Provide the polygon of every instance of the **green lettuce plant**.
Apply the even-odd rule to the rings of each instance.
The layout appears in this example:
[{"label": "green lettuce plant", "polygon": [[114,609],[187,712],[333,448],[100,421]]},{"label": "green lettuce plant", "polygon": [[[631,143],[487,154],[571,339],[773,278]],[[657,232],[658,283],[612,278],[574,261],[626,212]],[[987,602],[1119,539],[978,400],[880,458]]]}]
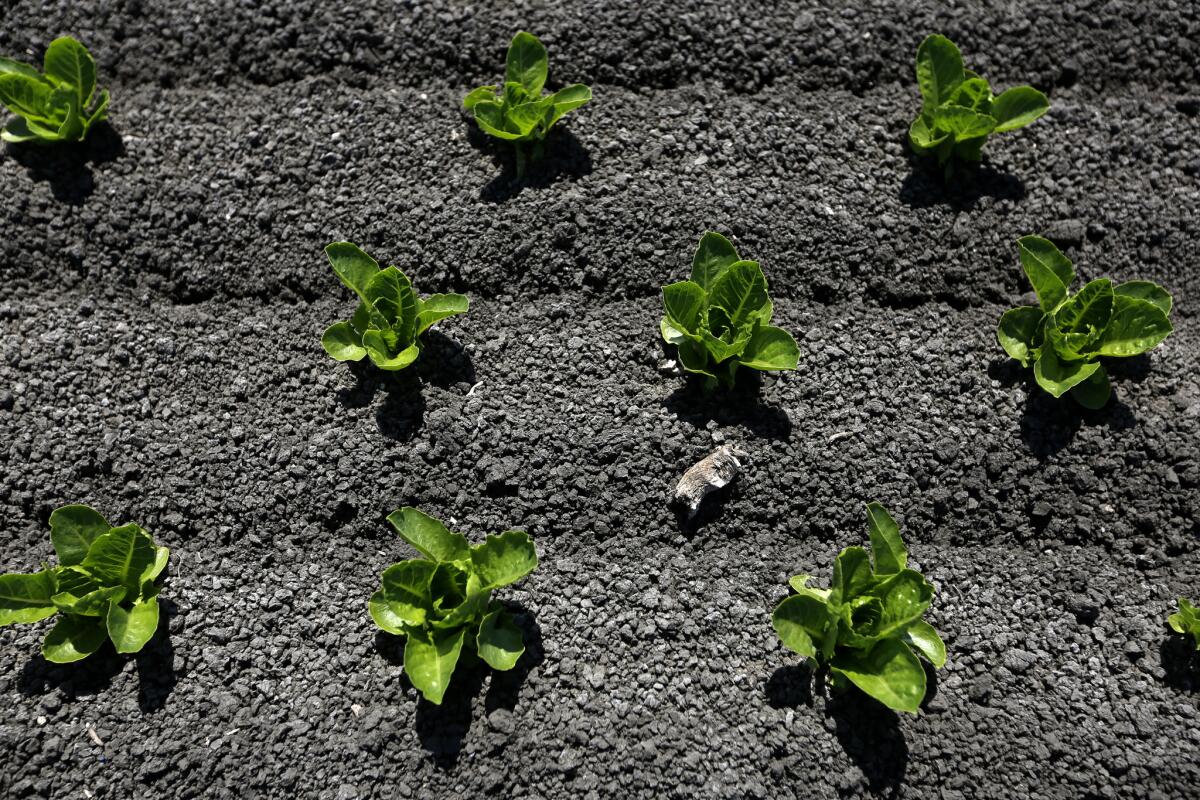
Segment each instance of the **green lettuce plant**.
[{"label": "green lettuce plant", "polygon": [[382,586],[369,599],[369,613],[380,629],[405,638],[404,669],[413,685],[430,702],[440,705],[462,652],[473,652],[495,670],[511,671],[524,651],[522,632],[501,605],[491,600],[492,591],[520,580],[539,565],[534,545],[528,534],[516,530],[488,536],[483,543],[471,546],[462,534],[451,532],[439,521],[411,507],[404,507],[387,517],[402,538],[424,557],[396,563],[382,573]]},{"label": "green lettuce plant", "polygon": [[108,637],[118,653],[136,653],[153,637],[159,622],[156,581],[168,562],[169,549],[155,545],[150,535],[135,523],[113,528],[98,512],[85,505],[69,505],[57,509],[50,515],[51,542],[60,563],[55,568],[47,565],[34,574],[0,574],[0,627],[17,623],[33,623],[58,614],[59,619],[43,640],[42,654],[49,661],[62,664],[77,661],[97,651]]},{"label": "green lettuce plant", "polygon": [[1007,354],[1027,367],[1032,363],[1037,384],[1056,398],[1067,392],[1084,407],[1097,410],[1107,403],[1112,390],[1100,357],[1127,357],[1137,355],[1159,345],[1173,330],[1168,317],[1173,303],[1170,294],[1152,282],[1137,280],[1115,285],[1108,279],[1093,280],[1072,296],[1068,291],[1074,277],[1073,263],[1051,242],[1041,237],[1027,236],[1018,240],[1019,255],[1025,272],[1036,293],[1039,306],[1015,308],[1002,314],[996,335]]},{"label": "green lettuce plant", "polygon": [[513,143],[516,154],[517,176],[525,174],[526,155],[523,145],[533,143],[529,158],[536,161],[542,157],[544,137],[565,114],[591,101],[591,88],[582,84],[573,84],[546,96],[541,95],[548,73],[548,61],[546,49],[536,37],[526,32],[519,32],[514,36],[507,53],[506,76],[504,86],[488,85],[477,88],[466,95],[463,102],[465,109],[472,112],[479,127],[487,134]]},{"label": "green lettuce plant", "polygon": [[1171,628],[1178,633],[1192,636],[1195,642],[1196,650],[1200,652],[1200,615],[1195,607],[1185,598],[1178,598],[1179,613],[1171,614],[1168,618],[1168,622]]},{"label": "green lettuce plant", "polygon": [[331,325],[322,336],[322,346],[337,361],[359,361],[366,355],[380,369],[394,371],[407,367],[417,359],[423,346],[420,336],[439,320],[468,311],[469,299],[461,294],[437,294],[421,299],[404,273],[394,266],[381,270],[377,262],[354,244],[347,242],[337,242],[326,246],[325,251],[334,272],[343,283],[358,295],[360,301],[351,320]]},{"label": "green lettuce plant", "polygon": [[738,367],[763,371],[794,370],[800,353],[794,338],[785,330],[770,325],[773,311],[765,277],[758,262],[741,260],[731,242],[721,234],[709,231],[702,235],[694,258],[690,279],[662,287],[665,315],[660,324],[661,333],[666,342],[677,347],[680,365],[688,372],[704,376],[707,390],[719,385],[733,387]]},{"label": "green lettuce plant", "polygon": [[92,126],[107,116],[109,97],[107,89],[96,95],[96,71],[95,62],[85,47],[70,36],[54,40],[46,50],[42,73],[28,64],[0,57],[0,103],[17,116],[6,125],[0,136],[3,140],[11,142],[39,141],[46,142],[83,140]]},{"label": "green lettuce plant", "polygon": [[996,97],[987,81],[964,66],[959,49],[945,36],[934,34],[927,37],[917,49],[916,74],[922,98],[922,111],[909,128],[909,140],[915,153],[936,156],[947,180],[953,175],[954,161],[979,162],[983,145],[991,134],[1008,132],[1024,127],[1047,112],[1049,104],[1045,94],[1028,86],[1012,87]]},{"label": "green lettuce plant", "polygon": [[934,587],[919,573],[907,567],[907,552],[896,523],[881,505],[873,502],[867,506],[872,554],[860,547],[845,548],[835,560],[831,589],[809,588],[810,575],[798,575],[788,581],[796,593],[783,600],[773,612],[773,625],[785,647],[826,667],[834,686],[845,688],[847,681],[894,710],[916,713],[926,693],[926,675],[917,655],[923,656],[937,669],[945,664],[946,647],[933,627],[922,618],[933,597]]}]

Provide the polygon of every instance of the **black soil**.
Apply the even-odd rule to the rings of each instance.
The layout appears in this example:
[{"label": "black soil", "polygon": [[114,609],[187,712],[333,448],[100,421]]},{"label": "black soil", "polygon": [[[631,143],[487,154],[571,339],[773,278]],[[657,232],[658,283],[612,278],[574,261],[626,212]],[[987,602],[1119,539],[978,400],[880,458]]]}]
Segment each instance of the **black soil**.
[{"label": "black soil", "polygon": [[[0,508],[6,523],[0,571],[29,571],[51,556],[46,520],[58,504],[88,501],[114,521],[139,521],[172,550],[162,630],[142,654],[54,667],[38,656],[47,623],[0,632],[0,796],[58,798],[729,797],[1190,797],[1200,783],[1200,663],[1164,625],[1177,596],[1200,594],[1200,74],[1200,11],[1193,3],[1015,4],[818,9],[807,3],[507,3],[498,11],[458,3],[182,2],[10,2],[0,30],[0,53],[37,59],[51,38],[70,31],[90,46],[113,93],[112,120],[84,146],[0,151]],[[864,540],[864,502],[879,499],[900,519],[914,559],[939,589],[929,616],[950,647],[920,716],[896,716],[858,694],[831,696],[774,636],[769,615],[796,571],[827,578],[838,549]],[[409,555],[383,518],[400,505],[417,505],[474,538],[516,526],[535,536],[543,566],[505,593],[531,645],[508,675],[462,669],[442,708],[422,702],[404,677],[399,646],[372,626],[364,604],[383,567]],[[1148,356],[1113,365],[1115,400],[1099,413],[1047,397],[997,346],[993,329],[1002,310],[1029,300],[1013,242],[1031,232],[1057,240],[1085,278],[1154,279],[1174,293],[1176,333]],[[722,230],[766,269],[779,319],[801,343],[800,369],[708,398],[659,369],[659,285],[682,277],[703,230]],[[903,135],[918,103],[910,63],[921,36],[942,30],[999,89],[1027,81],[1049,93],[1053,110],[1028,129],[992,140],[983,166],[950,190],[907,157]],[[320,248],[342,237],[407,270],[422,291],[466,291],[472,312],[441,325],[417,367],[393,376],[330,361],[317,339],[354,304],[329,270]],[[462,93],[500,76],[506,41],[524,27],[550,46],[552,83],[590,82],[596,95],[549,144],[547,161],[524,182],[457,111]],[[722,441],[751,452],[743,477],[688,524],[667,503],[679,474]]]}]

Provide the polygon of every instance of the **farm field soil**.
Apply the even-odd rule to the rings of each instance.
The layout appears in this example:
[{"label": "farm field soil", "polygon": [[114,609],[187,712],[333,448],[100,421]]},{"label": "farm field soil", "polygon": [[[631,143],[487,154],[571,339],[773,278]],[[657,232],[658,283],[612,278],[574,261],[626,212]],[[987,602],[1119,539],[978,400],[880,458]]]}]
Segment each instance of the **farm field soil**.
[{"label": "farm field soil", "polygon": [[[1177,597],[1200,592],[1200,78],[1195,5],[914,4],[903,16],[884,4],[510,3],[489,11],[469,4],[183,2],[164,8],[129,2],[17,3],[5,10],[0,53],[34,60],[53,37],[70,31],[91,49],[113,98],[111,123],[81,147],[0,150],[0,431],[0,571],[29,571],[51,556],[46,519],[58,504],[87,501],[115,522],[137,521],[172,550],[161,631],[141,655],[54,666],[38,656],[47,623],[0,630],[0,796],[136,798],[649,797],[1186,797],[1200,784],[1200,663],[1164,625]],[[865,503],[875,498],[896,514],[915,563],[938,588],[929,616],[950,650],[919,716],[896,716],[858,694],[830,695],[776,638],[769,617],[793,573],[811,573],[825,586],[837,551],[865,540]],[[383,517],[413,504],[476,539],[511,527],[530,531],[542,566],[499,597],[516,612],[530,649],[513,673],[460,670],[442,707],[425,704],[404,678],[399,646],[374,628],[364,605],[385,566],[410,555]],[[1075,262],[1080,278],[1153,279],[1175,295],[1174,334],[1147,356],[1112,365],[1115,400],[1097,413],[1046,396],[994,341],[998,315],[1030,300],[1014,241],[1030,232],[1051,236]],[[765,269],[779,322],[800,342],[800,368],[709,397],[659,369],[660,285],[683,278],[703,230],[721,230]],[[903,138],[918,104],[911,57],[923,35],[943,31],[998,89],[1028,82],[1048,92],[1053,108],[1040,122],[989,142],[983,167],[950,190],[909,159]],[[354,307],[320,250],[343,238],[406,270],[420,291],[470,294],[471,313],[441,323],[416,367],[393,376],[327,358],[318,336]],[[525,182],[457,110],[463,93],[502,74],[504,47],[516,29],[534,30],[550,48],[551,83],[590,82],[596,96],[550,141],[547,160]],[[687,467],[725,441],[749,451],[746,471],[690,522],[668,505],[675,481]]]}]

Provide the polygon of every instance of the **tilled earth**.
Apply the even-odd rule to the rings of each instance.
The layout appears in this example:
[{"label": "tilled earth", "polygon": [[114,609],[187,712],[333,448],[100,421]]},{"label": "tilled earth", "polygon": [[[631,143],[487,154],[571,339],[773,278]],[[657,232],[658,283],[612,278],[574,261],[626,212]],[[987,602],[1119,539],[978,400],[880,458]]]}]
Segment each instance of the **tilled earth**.
[{"label": "tilled earth", "polygon": [[[727,3],[370,3],[142,2],[7,3],[0,52],[36,60],[50,39],[69,31],[88,44],[113,95],[112,122],[81,147],[0,151],[0,507],[7,524],[0,571],[29,571],[51,556],[46,519],[58,504],[87,501],[115,521],[139,521],[173,552],[160,635],[136,658],[104,652],[72,667],[49,666],[37,654],[47,623],[0,631],[0,796],[52,798],[739,797],[1187,797],[1200,785],[1200,663],[1164,624],[1177,596],[1200,593],[1200,183],[1200,9],[1189,3],[1028,6],[1011,3],[912,6]],[[897,716],[859,695],[830,696],[771,630],[770,612],[796,571],[827,581],[836,552],[865,538],[864,502],[880,499],[900,520],[914,560],[939,589],[929,616],[950,647],[920,716]],[[404,679],[398,644],[375,630],[364,605],[385,566],[409,555],[383,517],[411,503],[475,537],[517,526],[535,536],[542,567],[501,598],[515,609],[531,647],[514,673],[460,672],[443,707],[427,705]],[[1116,398],[1100,413],[1048,398],[997,346],[993,329],[1002,310],[1029,301],[1014,242],[1029,232],[1053,237],[1075,261],[1081,278],[1154,279],[1175,294],[1175,333],[1149,356],[1111,364]],[[801,343],[801,367],[709,398],[659,369],[659,285],[682,278],[703,230],[722,230],[766,269],[779,319]],[[949,190],[907,157],[903,136],[918,104],[911,59],[921,36],[942,30],[998,89],[1027,81],[1050,94],[1051,113],[1027,129],[993,139],[980,170]],[[330,360],[319,333],[354,308],[320,250],[343,237],[407,271],[421,290],[469,293],[471,313],[439,325],[417,367],[392,376]],[[524,27],[548,43],[552,83],[591,82],[596,95],[549,144],[547,161],[524,183],[457,110],[463,93],[500,76],[507,39]],[[689,522],[667,504],[680,473],[722,441],[750,451],[746,473]]]}]

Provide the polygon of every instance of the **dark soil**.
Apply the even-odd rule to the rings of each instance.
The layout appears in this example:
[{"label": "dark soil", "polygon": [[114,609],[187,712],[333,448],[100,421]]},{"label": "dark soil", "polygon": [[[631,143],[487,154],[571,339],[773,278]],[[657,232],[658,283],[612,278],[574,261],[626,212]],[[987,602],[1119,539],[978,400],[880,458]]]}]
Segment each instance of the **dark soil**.
[{"label": "dark soil", "polygon": [[[50,666],[37,655],[46,624],[0,631],[0,796],[136,798],[651,797],[1188,797],[1200,786],[1200,660],[1164,624],[1177,596],[1200,594],[1200,52],[1200,11],[1193,3],[1015,4],[817,9],[802,3],[510,3],[489,12],[465,4],[148,2],[8,3],[0,53],[36,59],[51,38],[70,31],[89,45],[114,96],[111,121],[84,146],[0,151],[0,508],[7,525],[0,571],[28,571],[50,557],[47,516],[58,504],[87,501],[115,521],[139,521],[173,551],[159,636],[136,658],[105,651],[77,666]],[[775,637],[769,615],[796,571],[827,578],[839,548],[863,542],[866,500],[879,499],[900,519],[914,559],[939,589],[929,616],[950,647],[920,716],[896,716],[857,693],[833,697]],[[409,555],[383,518],[403,504],[417,505],[475,538],[515,526],[535,536],[542,567],[503,597],[527,633],[529,653],[511,674],[462,669],[442,708],[422,702],[404,677],[398,644],[376,630],[364,607],[383,567]],[[997,346],[993,329],[1001,311],[1028,300],[1014,241],[1028,232],[1052,236],[1076,262],[1081,278],[1154,279],[1174,293],[1176,333],[1150,355],[1112,366],[1116,398],[1100,413],[1048,398]],[[801,368],[710,397],[659,371],[659,285],[682,277],[703,230],[723,230],[766,269],[779,319],[801,342]],[[943,30],[999,89],[1027,81],[1050,93],[1052,112],[1028,129],[990,141],[984,166],[949,191],[905,154],[904,133],[917,105],[911,56],[923,34]],[[416,368],[391,376],[329,360],[317,339],[353,307],[320,251],[342,237],[407,270],[422,291],[466,291],[472,312],[441,325]],[[552,83],[591,82],[596,96],[550,143],[547,161],[524,182],[457,111],[462,93],[501,75],[504,46],[516,28],[537,31],[550,48]],[[688,524],[667,502],[681,472],[726,440],[751,452],[747,471]]]}]

